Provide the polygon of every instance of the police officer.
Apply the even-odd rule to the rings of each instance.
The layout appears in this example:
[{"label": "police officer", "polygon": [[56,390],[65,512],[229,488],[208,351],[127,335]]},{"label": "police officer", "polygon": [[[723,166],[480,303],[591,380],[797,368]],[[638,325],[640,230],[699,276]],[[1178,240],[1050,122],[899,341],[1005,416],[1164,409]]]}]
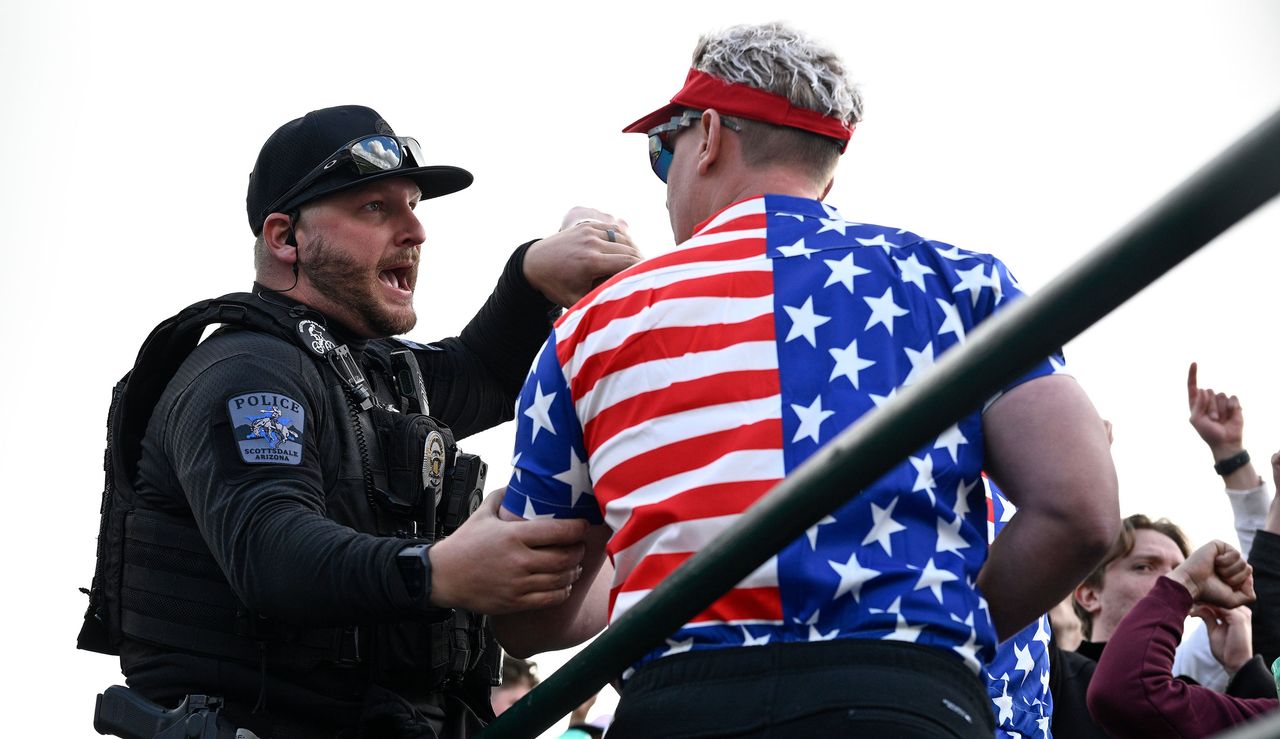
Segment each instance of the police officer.
[{"label": "police officer", "polygon": [[420,369],[426,397],[418,399],[443,433],[459,439],[511,418],[516,394],[557,310],[640,257],[619,222],[595,212],[557,234],[516,248],[486,303],[458,336],[425,346],[388,339],[415,326],[414,291],[445,279],[417,273],[425,232],[413,210],[421,200],[462,190],[473,180],[462,168],[427,164],[416,141],[398,136],[375,111],[356,105],[317,110],[283,125],[265,142],[249,180],[248,221],[256,237],[253,293],[227,297],[296,327],[298,337],[230,325],[192,350],[163,388],[142,436],[123,556],[121,664],[131,688],[159,703],[173,705],[187,693],[222,696],[225,718],[262,736],[463,736],[489,719],[488,694],[496,647],[483,635],[481,615],[558,605],[567,597],[579,572],[584,522],[547,520],[518,526],[497,519],[498,500],[489,500],[446,539],[432,537],[433,504],[395,480],[398,448],[424,436],[402,438],[405,393],[387,357],[406,348]]}]

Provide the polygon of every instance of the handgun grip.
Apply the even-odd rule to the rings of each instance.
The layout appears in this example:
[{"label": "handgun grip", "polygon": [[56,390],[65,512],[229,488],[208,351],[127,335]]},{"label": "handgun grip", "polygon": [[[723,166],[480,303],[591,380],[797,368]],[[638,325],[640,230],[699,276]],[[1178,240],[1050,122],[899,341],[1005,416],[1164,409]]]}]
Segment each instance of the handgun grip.
[{"label": "handgun grip", "polygon": [[168,710],[126,687],[117,685],[110,687],[97,696],[94,719],[94,728],[99,734],[120,736],[124,739],[185,739],[192,737],[203,739],[217,739],[225,733],[220,731],[218,715],[223,699],[201,695],[187,695],[176,708]]},{"label": "handgun grip", "polygon": [[97,695],[93,726],[99,734],[120,736],[129,739],[151,739],[166,727],[166,720],[172,719],[171,714],[161,706],[123,686],[108,687],[103,693]]}]

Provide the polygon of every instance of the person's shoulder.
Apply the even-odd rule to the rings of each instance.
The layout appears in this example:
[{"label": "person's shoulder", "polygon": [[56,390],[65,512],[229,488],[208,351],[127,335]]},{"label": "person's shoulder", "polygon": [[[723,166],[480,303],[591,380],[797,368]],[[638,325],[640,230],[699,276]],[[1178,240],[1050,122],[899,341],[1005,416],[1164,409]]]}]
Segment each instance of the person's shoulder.
[{"label": "person's shoulder", "polygon": [[224,326],[218,329],[193,349],[180,366],[177,376],[192,381],[200,377],[257,376],[266,379],[272,377],[309,381],[318,376],[317,364],[302,347],[281,337],[248,329]]},{"label": "person's shoulder", "polygon": [[[964,248],[920,234],[907,228],[867,222],[850,222],[844,223],[843,247],[880,247],[888,257],[901,261],[910,259],[912,255],[929,262],[945,265],[949,272],[976,264],[989,265],[1000,262],[999,258],[987,252]],[[823,228],[839,228],[841,224],[825,223]]]},{"label": "person's shoulder", "polygon": [[922,236],[910,231],[899,229],[894,230],[878,226],[872,228],[890,230],[899,247],[905,250],[913,250],[927,253],[935,259],[954,268],[969,266],[978,263],[989,265],[1000,260],[991,253],[960,247],[947,242]]},{"label": "person's shoulder", "polygon": [[249,329],[225,326],[216,330],[193,350],[189,359],[216,361],[221,358],[239,356],[281,359],[305,358],[307,356],[302,347],[281,337]]}]

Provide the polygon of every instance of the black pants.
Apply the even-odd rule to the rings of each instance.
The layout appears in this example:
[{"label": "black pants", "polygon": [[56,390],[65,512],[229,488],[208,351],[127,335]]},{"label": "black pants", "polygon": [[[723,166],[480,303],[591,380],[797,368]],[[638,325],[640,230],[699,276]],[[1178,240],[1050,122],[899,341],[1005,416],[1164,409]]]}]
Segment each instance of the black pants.
[{"label": "black pants", "polygon": [[608,739],[651,737],[893,737],[918,738],[950,737],[991,739],[995,726],[985,686],[959,659],[941,650],[902,642],[838,639],[833,641],[697,651],[663,658],[639,670],[625,686]]}]

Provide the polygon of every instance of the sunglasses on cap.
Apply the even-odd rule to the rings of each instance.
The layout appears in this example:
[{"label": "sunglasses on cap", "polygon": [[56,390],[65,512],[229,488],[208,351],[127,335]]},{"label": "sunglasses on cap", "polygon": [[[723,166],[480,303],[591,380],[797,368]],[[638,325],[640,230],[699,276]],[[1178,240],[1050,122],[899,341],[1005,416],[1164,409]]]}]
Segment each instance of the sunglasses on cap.
[{"label": "sunglasses on cap", "polygon": [[305,190],[336,166],[342,163],[350,164],[359,174],[364,175],[395,170],[407,166],[421,166],[425,160],[420,145],[414,138],[383,135],[369,135],[348,142],[331,154],[268,207],[267,212],[275,212],[292,198]]},{"label": "sunglasses on cap", "polygon": [[[703,112],[691,110],[672,118],[668,122],[648,130],[650,163],[654,172],[661,181],[666,183],[674,153],[671,142],[672,134],[699,121]],[[741,125],[733,119],[721,116],[720,121],[725,128],[737,132],[741,132]]]}]

